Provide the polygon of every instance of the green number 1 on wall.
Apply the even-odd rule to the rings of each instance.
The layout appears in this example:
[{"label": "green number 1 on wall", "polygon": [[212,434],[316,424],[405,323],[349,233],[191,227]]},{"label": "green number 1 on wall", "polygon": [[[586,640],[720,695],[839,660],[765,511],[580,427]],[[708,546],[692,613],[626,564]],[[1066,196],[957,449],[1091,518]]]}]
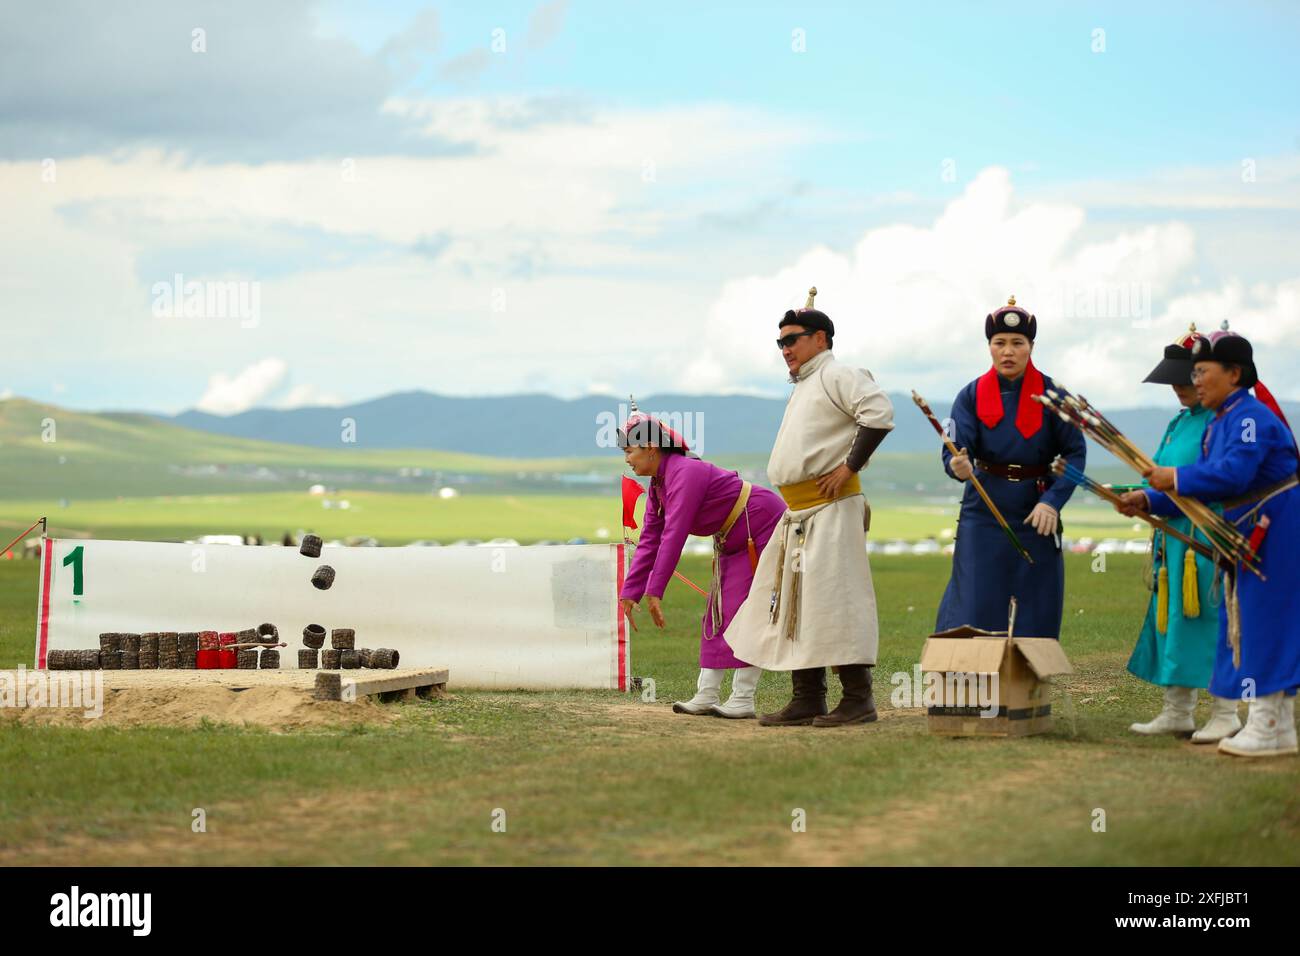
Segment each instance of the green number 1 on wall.
[{"label": "green number 1 on wall", "polygon": [[83,595],[84,587],[83,560],[84,546],[77,546],[63,559],[62,566],[72,565],[74,569],[73,593],[76,597]]}]

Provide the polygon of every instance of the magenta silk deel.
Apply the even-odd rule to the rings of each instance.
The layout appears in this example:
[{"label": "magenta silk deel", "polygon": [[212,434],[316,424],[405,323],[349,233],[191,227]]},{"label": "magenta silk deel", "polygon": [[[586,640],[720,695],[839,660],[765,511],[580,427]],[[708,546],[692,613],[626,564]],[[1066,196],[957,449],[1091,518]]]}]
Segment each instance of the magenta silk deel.
[{"label": "magenta silk deel", "polygon": [[[670,452],[662,456],[659,470],[651,482],[641,536],[619,597],[639,601],[646,595],[662,598],[689,535],[712,536],[721,529],[741,493],[742,481],[738,475],[702,460]],[[749,593],[753,575],[747,552],[747,540],[751,532],[756,548],[760,553],[786,509],[784,501],[773,491],[754,485],[745,509],[729,532],[721,556],[723,628],[715,635],[707,605],[702,620],[700,664],[701,668],[735,668],[749,666],[736,658],[722,634]]]}]

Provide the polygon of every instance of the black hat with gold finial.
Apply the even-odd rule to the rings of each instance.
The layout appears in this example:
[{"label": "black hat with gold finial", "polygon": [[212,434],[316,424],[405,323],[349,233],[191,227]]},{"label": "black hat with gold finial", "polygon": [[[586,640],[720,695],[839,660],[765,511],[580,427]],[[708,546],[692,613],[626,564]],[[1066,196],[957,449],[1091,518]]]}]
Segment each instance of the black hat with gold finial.
[{"label": "black hat with gold finial", "polygon": [[999,308],[986,316],[985,324],[986,340],[991,340],[994,335],[1001,333],[1011,333],[1023,335],[1032,342],[1035,338],[1037,326],[1036,317],[1022,307],[1016,305],[1015,297],[1012,295],[1005,306]]},{"label": "black hat with gold finial", "polygon": [[1149,383],[1172,385],[1191,385],[1193,365],[1191,347],[1198,335],[1194,321],[1185,334],[1179,336],[1172,344],[1165,346],[1163,359],[1148,375],[1143,381]]},{"label": "black hat with gold finial", "polygon": [[834,326],[829,316],[814,307],[814,299],[818,290],[813,286],[809,291],[805,307],[797,310],[788,310],[779,321],[778,326],[797,325],[812,331],[823,331],[827,334],[828,340],[834,336]]},{"label": "black hat with gold finial", "polygon": [[1227,319],[1221,323],[1221,329],[1207,336],[1196,334],[1191,345],[1192,362],[1210,361],[1241,366],[1241,375],[1237,387],[1250,388],[1257,385],[1258,375],[1253,359],[1253,350],[1250,342],[1236,332],[1229,330]]}]

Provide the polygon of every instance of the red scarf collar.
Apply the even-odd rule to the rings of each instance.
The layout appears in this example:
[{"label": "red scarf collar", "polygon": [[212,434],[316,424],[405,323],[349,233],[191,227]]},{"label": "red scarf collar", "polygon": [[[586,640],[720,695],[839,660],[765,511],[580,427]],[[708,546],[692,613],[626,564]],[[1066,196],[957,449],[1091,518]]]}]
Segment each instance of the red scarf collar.
[{"label": "red scarf collar", "polygon": [[1290,429],[1289,423],[1282,411],[1280,405],[1270,391],[1266,388],[1262,382],[1257,381],[1254,386],[1255,396],[1264,404]]},{"label": "red scarf collar", "polygon": [[[1032,397],[1043,393],[1044,387],[1043,375],[1036,368],[1031,359],[1028,363],[1023,377],[1016,417],[1016,426],[1024,438],[1030,438],[1041,428],[1043,419],[1043,406]],[[977,417],[987,428],[993,428],[1005,417],[997,368],[991,368],[977,381]]]}]

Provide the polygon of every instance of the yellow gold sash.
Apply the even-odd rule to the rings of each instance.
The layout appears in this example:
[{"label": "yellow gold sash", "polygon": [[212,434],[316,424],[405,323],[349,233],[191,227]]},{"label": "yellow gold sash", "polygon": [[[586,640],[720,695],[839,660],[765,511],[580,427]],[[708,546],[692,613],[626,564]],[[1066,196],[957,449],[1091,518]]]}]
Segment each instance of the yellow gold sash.
[{"label": "yellow gold sash", "polygon": [[[791,485],[779,486],[778,490],[790,510],[797,511],[829,503],[836,499],[830,499],[823,496],[814,478]],[[839,499],[862,493],[858,474],[853,474],[840,488]]]}]

